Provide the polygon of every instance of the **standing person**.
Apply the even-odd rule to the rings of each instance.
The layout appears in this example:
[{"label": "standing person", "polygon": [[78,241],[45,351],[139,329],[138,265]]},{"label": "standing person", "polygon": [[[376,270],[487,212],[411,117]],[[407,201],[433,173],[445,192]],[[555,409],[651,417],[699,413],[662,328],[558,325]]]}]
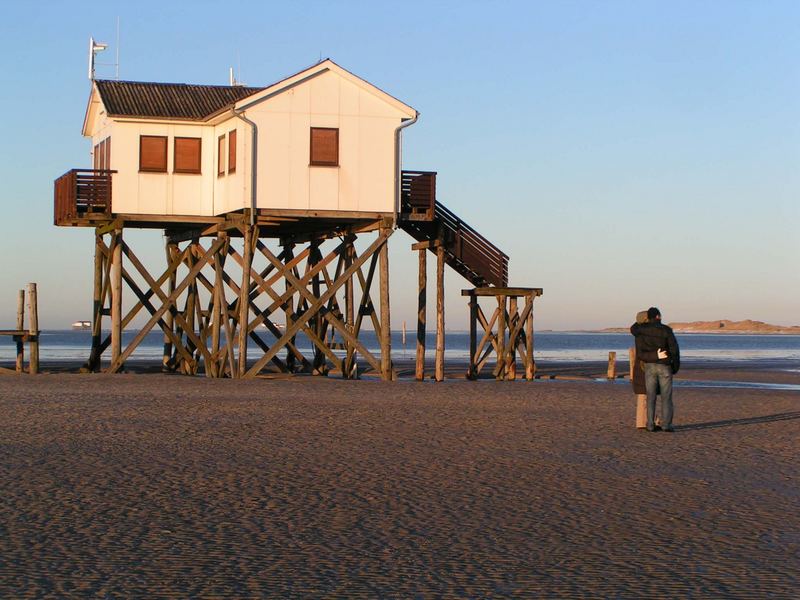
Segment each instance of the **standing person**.
[{"label": "standing person", "polygon": [[661,323],[661,314],[658,308],[652,306],[647,312],[648,323],[635,323],[630,330],[634,336],[637,356],[644,364],[645,385],[647,398],[647,430],[652,432],[660,429],[655,426],[655,405],[656,397],[659,387],[661,394],[661,418],[663,430],[667,432],[674,431],[672,424],[673,414],[672,387],[672,376],[680,369],[680,359],[678,343],[671,328]]}]

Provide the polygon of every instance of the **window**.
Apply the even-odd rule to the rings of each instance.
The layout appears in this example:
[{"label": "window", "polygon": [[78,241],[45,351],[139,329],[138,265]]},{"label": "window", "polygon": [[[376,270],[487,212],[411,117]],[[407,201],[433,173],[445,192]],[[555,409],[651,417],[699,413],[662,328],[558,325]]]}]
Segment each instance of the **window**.
[{"label": "window", "polygon": [[201,138],[174,137],[174,173],[186,173],[197,174],[201,173]]},{"label": "window", "polygon": [[93,155],[93,168],[96,170],[106,170],[110,169],[111,138],[109,136],[94,146]]},{"label": "window", "polygon": [[218,139],[218,176],[223,176],[225,173],[225,165],[224,161],[225,151],[225,135],[221,135]]},{"label": "window", "polygon": [[228,133],[228,173],[231,174],[235,172],[236,168],[236,149],[237,131],[233,130]]},{"label": "window", "polygon": [[140,172],[167,172],[167,136],[140,136],[140,137],[140,163],[139,168]]},{"label": "window", "polygon": [[338,128],[321,128],[311,127],[310,138],[310,165],[323,166],[338,166],[339,162],[339,132]]}]

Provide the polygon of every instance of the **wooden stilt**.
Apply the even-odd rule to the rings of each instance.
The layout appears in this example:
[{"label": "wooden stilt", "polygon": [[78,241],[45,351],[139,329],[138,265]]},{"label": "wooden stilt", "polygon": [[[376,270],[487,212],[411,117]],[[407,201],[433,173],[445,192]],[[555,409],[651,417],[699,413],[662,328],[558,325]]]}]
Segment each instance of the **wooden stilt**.
[{"label": "wooden stilt", "polygon": [[468,379],[477,379],[477,373],[476,367],[477,359],[476,353],[477,349],[477,335],[478,313],[478,302],[476,296],[470,294],[469,301],[469,365],[467,375]]},{"label": "wooden stilt", "polygon": [[428,250],[422,247],[418,252],[419,271],[418,278],[418,307],[417,330],[416,361],[416,368],[415,377],[418,382],[424,380],[425,372],[426,328],[426,314],[427,310],[426,306],[427,294],[427,268],[426,259]]},{"label": "wooden stilt", "polygon": [[[289,328],[293,322],[294,308],[294,293],[288,297],[284,310],[284,325],[285,329]],[[294,242],[288,241],[283,245],[284,263],[289,264],[294,257]],[[287,346],[286,358],[285,360],[288,372],[294,372],[296,368],[296,357],[294,352]],[[289,291],[291,287],[287,279],[284,282],[285,291]],[[293,345],[296,343],[294,338],[289,342]]]},{"label": "wooden stilt", "polygon": [[[111,354],[112,365],[116,365],[119,361],[122,350],[122,229],[116,229],[113,234],[111,249]],[[121,369],[122,365],[120,364],[115,370]]]},{"label": "wooden stilt", "polygon": [[381,365],[382,377],[384,381],[388,381],[392,380],[391,339],[389,284],[388,236],[391,232],[390,230],[382,231],[387,238],[380,248],[379,253],[380,287],[380,312],[381,334]]},{"label": "wooden stilt", "polygon": [[444,381],[445,324],[444,285],[445,249],[444,244],[439,244],[436,249],[437,257],[437,271],[436,275],[437,295],[437,315],[435,369],[434,375],[436,382]]},{"label": "wooden stilt", "polygon": [[94,271],[92,317],[92,335],[90,356],[86,366],[87,371],[96,371],[100,370],[101,352],[100,347],[102,335],[102,322],[104,303],[103,289],[104,263],[107,259],[103,248],[102,235],[96,231],[95,240]]},{"label": "wooden stilt", "polygon": [[243,254],[242,275],[239,298],[238,313],[239,336],[238,341],[238,377],[244,377],[247,369],[247,352],[248,330],[250,306],[250,296],[249,296],[252,259],[253,253],[253,226],[245,226],[243,230],[244,243]]},{"label": "wooden stilt", "polygon": [[[354,278],[351,277],[346,280],[345,287],[345,326],[351,334],[355,334]],[[343,375],[344,378],[353,378],[355,349],[352,343],[347,342],[346,345],[346,357],[344,362]],[[344,269],[347,270],[352,266],[355,249],[353,244],[355,237],[350,235],[346,241]]]},{"label": "wooden stilt", "polygon": [[39,337],[38,314],[37,283],[28,283],[28,290],[29,326],[29,374],[37,374],[39,370]]},{"label": "wooden stilt", "polygon": [[[16,329],[18,332],[24,330],[25,290],[19,290],[18,295],[16,321]],[[16,337],[16,360],[15,369],[17,373],[22,373],[24,370],[24,343],[21,337]]]},{"label": "wooden stilt", "polygon": [[496,379],[501,380],[505,378],[506,350],[505,345],[506,323],[506,295],[497,295],[498,306],[497,335],[497,363],[495,371],[495,375]]},{"label": "wooden stilt", "polygon": [[535,378],[535,363],[533,351],[534,350],[533,327],[533,306],[534,296],[531,292],[526,298],[526,312],[528,316],[525,321],[525,350],[526,354],[525,363],[525,367],[526,379],[530,381]]},{"label": "wooden stilt", "polygon": [[[174,364],[172,358],[173,351],[171,337],[165,331],[164,340],[162,362],[162,371],[169,371],[174,369]],[[178,253],[176,244],[167,240],[165,249],[167,265],[171,265]],[[176,281],[176,272],[174,269],[169,276],[167,282],[167,295],[169,296],[174,292]],[[164,316],[164,322],[167,329],[174,332],[174,321],[172,311],[168,311]]]},{"label": "wooden stilt", "polygon": [[519,316],[517,310],[517,297],[512,295],[509,299],[509,319],[508,326],[510,334],[508,341],[508,346],[506,363],[507,367],[506,378],[512,381],[516,379],[516,350],[518,338],[518,331],[516,327]]}]

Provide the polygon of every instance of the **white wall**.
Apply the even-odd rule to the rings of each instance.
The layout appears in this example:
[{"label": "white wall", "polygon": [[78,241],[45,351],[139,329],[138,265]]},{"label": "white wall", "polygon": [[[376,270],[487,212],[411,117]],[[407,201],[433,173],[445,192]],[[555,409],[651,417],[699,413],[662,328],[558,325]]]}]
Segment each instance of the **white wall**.
[{"label": "white wall", "polygon": [[[382,99],[366,85],[351,81],[333,71],[324,71],[299,84],[246,108],[246,116],[258,125],[257,207],[261,209],[283,209],[394,212],[394,132],[406,113]],[[93,122],[92,145],[111,135],[111,168],[119,172],[114,177],[112,212],[118,213],[201,216],[218,215],[250,206],[252,127],[234,116],[218,124],[153,123],[113,120],[97,113]],[[310,166],[310,127],[333,127],[339,129],[339,167]],[[139,139],[141,135],[168,136],[167,173],[139,173]],[[202,137],[202,174],[175,174],[173,154],[175,136]],[[237,129],[237,165],[235,174],[217,175],[217,136]]]},{"label": "white wall", "polygon": [[[394,212],[394,132],[404,115],[374,94],[331,71],[327,71],[307,81],[246,109],[246,116],[258,124],[258,208]],[[310,127],[331,127],[339,129],[339,167],[310,166]]]},{"label": "white wall", "polygon": [[[112,211],[116,213],[205,216],[213,214],[213,177],[215,173],[215,142],[212,127],[189,124],[174,124],[115,122],[111,128],[111,169],[118,171],[113,178]],[[141,135],[167,136],[167,173],[139,173],[139,139]],[[176,137],[201,137],[201,174],[174,173],[174,139]],[[93,144],[104,137],[100,135]]]}]

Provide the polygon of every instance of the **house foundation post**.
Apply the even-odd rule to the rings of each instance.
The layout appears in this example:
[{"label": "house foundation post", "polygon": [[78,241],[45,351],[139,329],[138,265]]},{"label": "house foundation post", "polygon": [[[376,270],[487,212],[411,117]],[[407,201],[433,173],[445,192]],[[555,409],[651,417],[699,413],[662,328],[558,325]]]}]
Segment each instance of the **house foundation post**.
[{"label": "house foundation post", "polygon": [[112,370],[121,370],[123,365],[119,364],[116,368],[114,366],[118,361],[122,352],[122,235],[123,231],[122,228],[118,228],[113,231],[111,249],[111,353]]},{"label": "house foundation post", "polygon": [[416,356],[416,368],[415,377],[417,381],[423,381],[425,374],[426,329],[426,316],[427,309],[426,305],[427,295],[427,266],[426,261],[428,249],[422,248],[418,250],[419,259],[418,293],[417,333]]},{"label": "house foundation post", "polygon": [[391,233],[391,230],[385,229],[381,229],[381,233],[387,236],[379,250],[380,295],[381,359],[381,374],[384,381],[390,381],[393,377],[393,369],[391,355],[391,335],[389,289],[389,268],[388,245],[388,237]]},{"label": "house foundation post", "polygon": [[250,304],[250,282],[253,251],[253,242],[254,226],[244,225],[242,229],[243,237],[242,274],[238,306],[238,377],[244,377],[247,370],[247,350]]},{"label": "house foundation post", "polygon": [[435,381],[439,382],[444,380],[445,327],[444,281],[445,255],[445,248],[441,238],[436,248],[437,260],[436,282],[437,288],[437,306],[436,339],[435,370],[434,375]]}]

